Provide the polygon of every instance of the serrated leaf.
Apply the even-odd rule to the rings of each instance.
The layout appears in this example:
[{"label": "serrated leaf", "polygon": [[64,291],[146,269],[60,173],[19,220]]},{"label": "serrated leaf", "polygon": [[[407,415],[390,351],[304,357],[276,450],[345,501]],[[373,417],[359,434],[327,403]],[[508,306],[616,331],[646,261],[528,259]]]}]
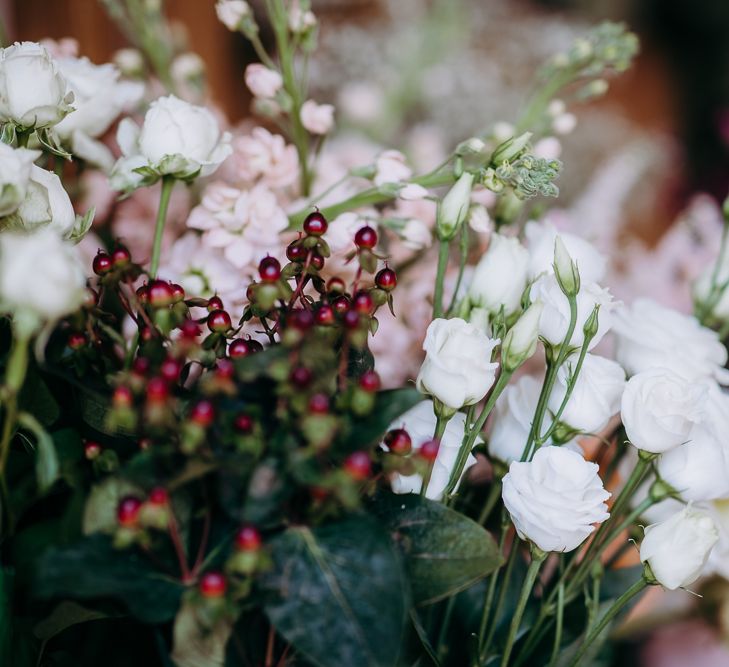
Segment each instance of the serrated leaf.
[{"label": "serrated leaf", "polygon": [[498,546],[489,532],[468,517],[441,504],[416,495],[397,495],[383,492],[372,503],[371,510],[388,528],[402,548],[415,602],[419,604],[428,604],[455,594],[497,569],[504,562]]},{"label": "serrated leaf", "polygon": [[270,542],[274,566],[262,583],[269,594],[264,609],[275,629],[311,662],[322,667],[392,667],[397,664],[406,625],[407,613],[406,584],[400,558],[388,535],[372,518],[360,515],[312,529],[306,527],[290,528]]}]

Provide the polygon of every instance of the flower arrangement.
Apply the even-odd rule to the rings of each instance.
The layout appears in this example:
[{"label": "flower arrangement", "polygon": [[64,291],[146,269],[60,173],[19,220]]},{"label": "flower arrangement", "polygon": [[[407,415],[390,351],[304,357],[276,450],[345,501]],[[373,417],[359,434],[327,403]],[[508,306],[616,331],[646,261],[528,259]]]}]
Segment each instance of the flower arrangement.
[{"label": "flower arrangement", "polygon": [[[227,128],[213,109],[201,105],[201,62],[180,51],[159,4],[109,0],[104,3],[137,48],[118,54],[117,65],[95,65],[55,44],[20,43],[0,50],[0,351],[2,415],[0,434],[0,663],[97,665],[101,656],[120,655],[118,664],[336,666],[589,664],[606,646],[607,630],[648,586],[685,589],[710,570],[726,539],[712,503],[729,498],[729,470],[723,438],[729,417],[726,383],[726,228],[718,256],[695,286],[696,316],[687,316],[642,298],[623,306],[602,286],[608,262],[589,241],[544,221],[545,201],[558,196],[554,135],[575,125],[566,105],[604,94],[608,75],[629,68],[638,40],[621,25],[603,24],[546,63],[531,101],[514,125],[500,124],[460,143],[436,168],[418,174],[398,150],[381,150],[362,165],[355,148],[327,151],[325,140],[334,131],[335,108],[309,98],[305,72],[316,45],[317,21],[306,0],[269,0],[264,4],[277,52],[264,49],[257,16],[244,0],[218,0],[217,17],[249,40],[260,60],[244,72],[258,114],[280,130]],[[99,208],[77,216],[70,200],[100,184]],[[639,553],[632,567],[617,567],[635,543]],[[598,353],[610,336],[616,341],[614,359]]]}]

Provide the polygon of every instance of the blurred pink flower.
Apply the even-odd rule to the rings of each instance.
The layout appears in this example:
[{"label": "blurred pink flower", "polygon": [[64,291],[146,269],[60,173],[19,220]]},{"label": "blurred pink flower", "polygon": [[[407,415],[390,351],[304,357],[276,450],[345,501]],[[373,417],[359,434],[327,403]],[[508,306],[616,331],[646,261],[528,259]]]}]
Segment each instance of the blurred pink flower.
[{"label": "blurred pink flower", "polygon": [[300,115],[301,121],[304,128],[313,134],[320,135],[324,135],[330,132],[334,125],[334,107],[329,104],[319,104],[312,100],[307,100],[302,104]]},{"label": "blurred pink flower", "polygon": [[290,187],[298,178],[298,160],[295,147],[286,143],[284,137],[272,133],[261,127],[254,127],[250,133],[234,137],[232,143],[233,153],[224,165],[225,174],[234,185],[252,184],[258,181],[273,189]]}]

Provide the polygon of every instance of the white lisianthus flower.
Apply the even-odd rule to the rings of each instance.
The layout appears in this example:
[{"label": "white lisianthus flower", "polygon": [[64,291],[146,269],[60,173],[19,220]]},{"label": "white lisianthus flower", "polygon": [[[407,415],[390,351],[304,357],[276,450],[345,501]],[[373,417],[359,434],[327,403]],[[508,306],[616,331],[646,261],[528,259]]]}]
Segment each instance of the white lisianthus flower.
[{"label": "white lisianthus flower", "polygon": [[715,521],[706,513],[688,506],[667,520],[647,527],[640,548],[640,556],[641,562],[647,563],[657,581],[665,588],[672,590],[688,586],[698,579],[719,536]]},{"label": "white lisianthus flower", "polygon": [[302,124],[306,130],[315,135],[324,135],[330,132],[334,125],[334,109],[333,105],[327,104],[319,104],[312,100],[307,100],[302,105],[300,112],[300,117]]},{"label": "white lisianthus flower", "polygon": [[244,20],[248,18],[252,15],[250,7],[245,0],[219,0],[215,7],[218,18],[229,30],[234,31],[240,29]]},{"label": "white lisianthus flower", "polygon": [[557,236],[561,238],[569,255],[577,265],[582,283],[600,282],[604,277],[608,260],[594,246],[584,239],[576,235],[564,232],[558,232],[555,226],[548,222],[529,221],[525,227],[526,245],[530,254],[528,276],[533,279],[544,273],[552,273],[555,243]]},{"label": "white lisianthus flower", "polygon": [[487,251],[476,266],[468,292],[469,301],[475,306],[487,309],[490,313],[497,313],[503,305],[506,315],[516,312],[520,308],[521,298],[527,284],[527,272],[529,260],[529,253],[521,244],[517,238],[504,236],[500,234],[492,234]]},{"label": "white lisianthus flower", "polygon": [[453,410],[479,402],[493,385],[498,364],[490,362],[493,350],[500,341],[491,339],[476,326],[459,318],[449,319],[437,318],[429,325],[423,346],[426,356],[417,378],[417,389],[423,393],[431,396]]},{"label": "white lisianthus flower", "polygon": [[545,552],[566,552],[574,550],[594,531],[594,524],[604,522],[609,516],[605,502],[611,495],[605,490],[598,474],[599,466],[587,461],[577,452],[560,447],[541,447],[530,462],[512,462],[508,473],[503,477],[502,498],[521,539],[528,539]]},{"label": "white lisianthus flower", "polygon": [[56,174],[32,165],[25,198],[17,210],[16,214],[23,228],[29,231],[46,226],[51,228],[65,238],[69,238],[73,231],[77,219],[69,196],[63,187],[61,180]]},{"label": "white lisianthus flower", "polygon": [[131,190],[142,184],[145,176],[134,171],[139,168],[145,168],[157,176],[169,175],[182,179],[189,179],[199,175],[206,176],[212,174],[232,151],[229,132],[222,134],[212,113],[204,107],[193,105],[171,95],[155,100],[147,111],[141,130],[131,119],[124,119],[119,125],[117,140],[124,156],[116,164],[111,176],[111,182],[114,189]]},{"label": "white lisianthus flower", "polygon": [[[560,287],[554,274],[547,274],[538,279],[531,287],[530,294],[532,301],[541,301],[544,306],[540,320],[540,336],[553,345],[561,345],[567,334],[570,322],[570,313],[569,300]],[[582,282],[580,290],[576,295],[577,309],[576,326],[568,344],[577,347],[582,346],[584,339],[583,327],[596,305],[600,306],[598,318],[598,331],[590,342],[588,350],[594,348],[600,341],[611,327],[613,303],[609,292],[595,283]]]},{"label": "white lisianthus flower", "polygon": [[524,375],[507,386],[496,402],[493,413],[491,431],[488,441],[488,452],[491,457],[508,464],[521,459],[528,437],[541,389],[542,383],[532,376]]},{"label": "white lisianthus flower", "polygon": [[641,372],[632,377],[627,384],[621,403],[621,414],[628,438],[633,445],[639,449],[654,453],[663,453],[687,442],[694,426],[701,421],[704,413],[703,405],[707,397],[707,386],[689,382],[680,376],[667,369],[658,368]]},{"label": "white lisianthus flower", "polygon": [[32,42],[21,42],[0,50],[0,122],[10,122],[22,129],[40,129],[49,127],[58,123],[72,110],[73,94],[68,90],[66,81],[60,72],[56,62],[42,45]]},{"label": "white lisianthus flower", "polygon": [[73,91],[75,110],[58,123],[55,129],[62,139],[68,143],[73,153],[84,159],[108,170],[113,166],[113,156],[105,145],[95,140],[102,136],[109,128],[113,122],[123,111],[131,109],[139,103],[144,93],[144,85],[139,82],[119,81],[120,71],[112,64],[95,65],[86,58],[64,58],[57,61],[59,69],[66,80],[69,90]]},{"label": "white lisianthus flower", "polygon": [[[465,415],[457,412],[449,421],[440,442],[437,457],[433,465],[431,477],[428,486],[426,497],[432,500],[441,500],[456,462],[464,434],[465,426]],[[432,401],[426,400],[416,405],[391,424],[387,429],[405,428],[412,440],[413,453],[417,452],[424,442],[431,440],[435,431],[436,421]],[[420,474],[404,475],[397,473],[391,479],[392,490],[398,494],[419,493],[423,480]],[[469,455],[463,473],[477,462],[473,455]]]},{"label": "white lisianthus flower", "polygon": [[471,207],[469,212],[468,223],[470,228],[477,233],[486,234],[493,232],[493,224],[487,208],[482,205],[476,205]]},{"label": "white lisianthus flower", "polygon": [[26,197],[33,163],[41,155],[40,151],[30,150],[23,148],[14,148],[0,141],[0,216],[6,216],[16,211]]},{"label": "white lisianthus flower", "polygon": [[[626,384],[624,371],[620,365],[610,359],[587,353],[571,395],[559,420],[574,429],[586,433],[599,433],[608,423],[611,417],[619,412],[621,397]],[[579,353],[571,355],[557,373],[557,379],[548,404],[549,409],[554,413],[558,410],[566,394],[569,380],[575,369]]]},{"label": "white lisianthus flower", "polygon": [[279,72],[259,63],[252,63],[247,66],[245,72],[245,81],[247,86],[256,98],[263,99],[269,99],[275,97],[283,85],[283,79]]},{"label": "white lisianthus flower", "polygon": [[0,311],[11,314],[15,321],[30,330],[35,330],[44,324],[51,323],[77,310],[82,304],[86,294],[86,282],[82,261],[76,248],[63,240],[54,229],[44,228],[32,234],[8,232],[0,235]]}]

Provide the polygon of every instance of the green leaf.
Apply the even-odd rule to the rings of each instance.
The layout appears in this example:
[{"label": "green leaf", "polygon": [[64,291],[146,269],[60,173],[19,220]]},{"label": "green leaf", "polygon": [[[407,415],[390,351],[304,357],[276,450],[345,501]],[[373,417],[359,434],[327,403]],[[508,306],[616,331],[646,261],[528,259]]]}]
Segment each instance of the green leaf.
[{"label": "green leaf", "polygon": [[263,582],[264,588],[272,593],[263,607],[271,622],[282,636],[316,665],[323,667],[391,667],[396,664],[405,632],[407,616],[407,596],[405,579],[399,556],[388,536],[372,518],[360,515],[312,529],[301,527],[289,529],[270,542],[274,566]]},{"label": "green leaf", "polygon": [[8,569],[0,569],[0,665],[11,664],[10,660],[10,656],[12,641],[12,627],[13,623],[12,606],[12,583],[13,575]]},{"label": "green leaf", "polygon": [[35,368],[31,367],[28,372],[21,391],[19,400],[22,411],[32,414],[43,425],[47,427],[54,423],[60,415],[60,409],[57,403],[43,379]]},{"label": "green leaf", "polygon": [[47,641],[68,628],[74,625],[100,619],[107,618],[108,614],[95,610],[89,609],[75,602],[67,601],[63,601],[54,608],[50,615],[38,623],[35,627],[33,632],[36,637],[43,641]]},{"label": "green leaf", "polygon": [[53,440],[34,416],[28,413],[21,413],[18,417],[19,424],[33,434],[36,440],[36,479],[40,493],[45,493],[59,477],[60,466]]},{"label": "green leaf", "polygon": [[395,539],[401,546],[406,558],[406,565],[415,602],[419,604],[427,604],[450,596],[466,588],[495,570],[504,562],[494,539],[489,532],[469,518],[436,502],[414,495],[396,495],[383,492],[372,504],[371,509],[394,534]]},{"label": "green leaf", "polygon": [[61,597],[86,600],[110,598],[122,602],[132,615],[146,623],[164,623],[175,616],[184,587],[180,583],[158,571],[146,557],[132,550],[115,551],[108,536],[94,535],[69,547],[49,549],[39,560],[34,590],[35,595],[42,598]]}]

